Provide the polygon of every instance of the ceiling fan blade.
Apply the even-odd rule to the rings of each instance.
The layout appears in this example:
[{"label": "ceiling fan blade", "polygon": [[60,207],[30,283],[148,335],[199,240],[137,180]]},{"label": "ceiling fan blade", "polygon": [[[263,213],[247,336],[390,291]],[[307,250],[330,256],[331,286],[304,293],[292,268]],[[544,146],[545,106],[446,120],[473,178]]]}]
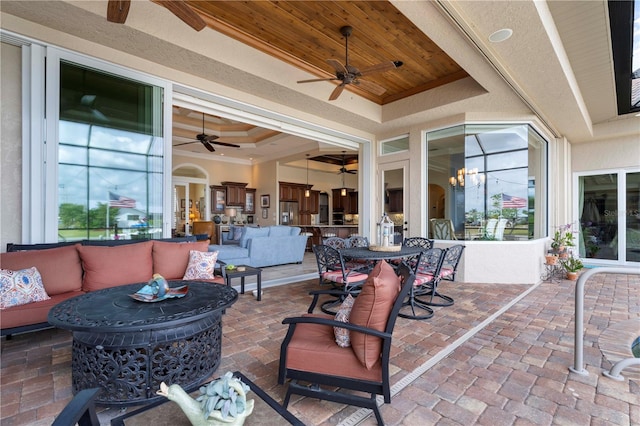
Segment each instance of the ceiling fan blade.
[{"label": "ceiling fan blade", "polygon": [[354,83],[359,86],[363,89],[374,94],[379,96],[383,95],[386,91],[387,90],[383,87],[375,83],[369,81],[357,79]]},{"label": "ceiling fan blade", "polygon": [[329,98],[329,102],[330,101],[337,99],[340,95],[344,89],[345,85],[345,83],[341,83],[334,89]]},{"label": "ceiling fan blade", "polygon": [[184,0],[152,0],[153,2],[166,8],[188,25],[197,31],[200,31],[206,27],[206,24],[202,17],[195,12]]},{"label": "ceiling fan blade", "polygon": [[125,23],[129,11],[130,5],[130,0],[109,0],[107,7],[107,20],[110,22],[122,24]]},{"label": "ceiling fan blade", "polygon": [[208,142],[205,140],[201,140],[200,142],[204,145],[207,150],[211,152],[215,152],[215,148]]},{"label": "ceiling fan blade", "polygon": [[200,141],[193,141],[189,142],[185,142],[171,145],[174,147],[190,144],[192,144]]},{"label": "ceiling fan blade", "polygon": [[220,137],[216,135],[207,135],[203,133],[204,134],[198,135],[198,139],[201,140],[205,140],[205,141],[210,143],[218,139]]},{"label": "ceiling fan blade", "polygon": [[337,73],[344,73],[344,74],[348,73],[348,71],[344,65],[338,60],[334,59],[327,59],[326,62],[334,68]]},{"label": "ceiling fan blade", "polygon": [[228,143],[226,142],[216,141],[210,142],[213,144],[229,147],[240,148],[240,145]]},{"label": "ceiling fan blade", "polygon": [[297,81],[297,83],[307,83],[311,82],[328,81],[333,81],[340,80],[340,79],[333,77],[335,78],[326,78],[312,79]]},{"label": "ceiling fan blade", "polygon": [[358,74],[360,76],[369,75],[375,73],[386,72],[397,68],[403,64],[401,61],[389,61],[361,69]]}]

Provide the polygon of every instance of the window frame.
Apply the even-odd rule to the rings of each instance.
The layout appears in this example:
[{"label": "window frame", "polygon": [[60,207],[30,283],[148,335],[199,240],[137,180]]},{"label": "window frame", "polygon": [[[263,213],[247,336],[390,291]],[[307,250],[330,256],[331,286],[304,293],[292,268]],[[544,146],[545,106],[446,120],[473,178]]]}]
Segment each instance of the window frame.
[{"label": "window frame", "polygon": [[[33,44],[23,46],[23,131],[23,159],[22,163],[23,177],[28,174],[28,179],[23,179],[23,241],[27,243],[36,242],[54,243],[58,241],[58,161],[60,82],[60,62],[65,61],[150,85],[156,86],[162,89],[162,109],[153,113],[161,114],[165,153],[162,171],[162,185],[164,189],[171,186],[172,157],[171,152],[172,119],[171,102],[173,91],[171,82],[121,66],[57,47]],[[162,236],[170,236],[171,198],[163,189],[162,212],[163,217]]]}]

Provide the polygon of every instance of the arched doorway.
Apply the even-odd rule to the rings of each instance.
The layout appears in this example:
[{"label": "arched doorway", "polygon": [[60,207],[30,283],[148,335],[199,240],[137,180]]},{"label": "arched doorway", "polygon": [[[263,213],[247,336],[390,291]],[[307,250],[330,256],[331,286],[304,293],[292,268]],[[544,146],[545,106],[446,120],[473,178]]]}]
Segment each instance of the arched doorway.
[{"label": "arched doorway", "polygon": [[199,166],[192,164],[184,164],[176,167],[172,173],[172,216],[171,227],[173,236],[190,234],[190,229],[191,225],[194,220],[210,220],[209,197],[209,177],[207,172]]}]

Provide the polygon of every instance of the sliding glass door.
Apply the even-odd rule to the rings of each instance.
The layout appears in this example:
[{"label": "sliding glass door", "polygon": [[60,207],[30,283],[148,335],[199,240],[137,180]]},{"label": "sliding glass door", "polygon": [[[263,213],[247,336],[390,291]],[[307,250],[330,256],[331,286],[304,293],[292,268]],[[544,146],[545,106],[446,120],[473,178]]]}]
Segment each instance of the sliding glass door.
[{"label": "sliding glass door", "polygon": [[621,170],[598,174],[578,175],[578,188],[579,246],[580,257],[588,259],[607,261],[628,262],[640,262],[640,172],[629,172]]}]

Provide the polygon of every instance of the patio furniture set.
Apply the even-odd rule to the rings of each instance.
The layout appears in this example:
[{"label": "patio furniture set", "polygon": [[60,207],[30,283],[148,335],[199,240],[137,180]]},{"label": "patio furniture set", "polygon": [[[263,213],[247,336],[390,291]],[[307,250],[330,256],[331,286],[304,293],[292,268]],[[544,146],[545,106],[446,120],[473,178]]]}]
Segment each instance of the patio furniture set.
[{"label": "patio furniture set", "polygon": [[[30,247],[15,247],[22,251],[2,254],[3,267],[26,267],[27,262],[41,268],[44,282],[77,282],[77,287],[62,293],[47,288],[55,299],[38,308],[47,314],[44,321],[36,315],[35,323],[15,324],[2,330],[4,335],[52,325],[73,331],[72,380],[75,397],[59,418],[72,418],[80,424],[95,424],[94,404],[120,406],[145,405],[135,416],[120,416],[113,424],[130,424],[130,419],[163,405],[163,397],[155,393],[161,381],[180,384],[190,393],[214,374],[220,362],[221,346],[221,318],[225,310],[237,300],[238,294],[230,285],[230,279],[255,274],[260,282],[260,268],[247,267],[206,280],[183,280],[183,275],[189,267],[191,249],[208,250],[205,242],[148,241],[105,247],[78,244],[38,247],[42,250],[25,251]],[[307,315],[282,320],[289,328],[281,347],[279,384],[291,379],[282,407],[255,385],[253,389],[267,406],[292,424],[301,424],[286,408],[293,393],[372,409],[379,424],[383,424],[376,402],[376,394],[390,402],[389,359],[393,330],[397,316],[423,320],[415,309],[440,297],[450,304],[454,301],[438,293],[434,284],[430,289],[430,301],[421,301],[422,285],[415,284],[431,273],[431,283],[454,276],[462,248],[447,274],[442,272],[447,250],[432,248],[432,240],[408,238],[398,251],[370,251],[367,239],[352,237],[342,249],[335,249],[326,245],[313,246],[316,254],[324,253],[324,264],[334,267],[323,272],[319,259],[320,282],[332,276],[337,288],[315,291]],[[144,303],[132,297],[154,272],[168,277],[169,287],[188,286],[181,297]],[[335,317],[326,302],[321,304],[322,314],[312,314],[321,296],[328,294],[341,303],[354,296],[347,319]],[[338,329],[351,340],[347,346],[337,344]],[[111,375],[103,373],[106,365],[117,366]],[[370,396],[355,396],[352,390],[367,392]],[[319,386],[337,387],[341,389],[329,391]],[[23,305],[34,309],[39,302]],[[86,249],[95,257],[87,258]],[[410,313],[400,312],[410,306]],[[256,296],[260,300],[260,284]]]}]

